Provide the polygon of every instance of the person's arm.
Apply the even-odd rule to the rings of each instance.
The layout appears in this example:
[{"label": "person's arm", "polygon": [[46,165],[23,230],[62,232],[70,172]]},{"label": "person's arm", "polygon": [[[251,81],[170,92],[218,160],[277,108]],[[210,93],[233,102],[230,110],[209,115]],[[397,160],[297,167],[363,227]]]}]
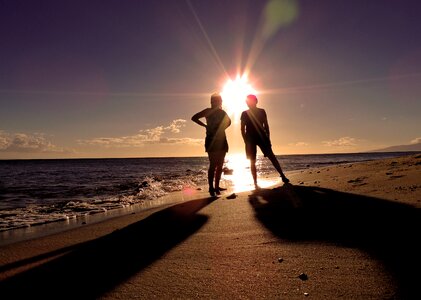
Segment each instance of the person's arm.
[{"label": "person's arm", "polygon": [[245,113],[243,112],[240,119],[241,119],[241,134],[245,143],[246,140],[246,130],[245,115],[244,115]]},{"label": "person's arm", "polygon": [[206,129],[207,125],[199,119],[206,117],[208,109],[208,108],[199,112],[192,116],[191,120],[199,125],[205,127]]},{"label": "person's arm", "polygon": [[263,124],[267,137],[270,138],[270,131],[268,122],[266,113],[263,109]]},{"label": "person's arm", "polygon": [[231,120],[227,114],[226,113],[224,119],[225,129],[229,127],[231,124]]}]

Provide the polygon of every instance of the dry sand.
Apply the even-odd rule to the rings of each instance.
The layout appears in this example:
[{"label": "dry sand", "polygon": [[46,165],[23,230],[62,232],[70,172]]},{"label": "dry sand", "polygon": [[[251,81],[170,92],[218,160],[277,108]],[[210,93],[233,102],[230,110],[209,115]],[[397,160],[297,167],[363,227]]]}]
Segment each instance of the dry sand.
[{"label": "dry sand", "polygon": [[420,299],[420,250],[419,241],[421,197],[421,154],[399,158],[321,168],[288,174],[292,184],[251,192],[240,193],[236,199],[227,199],[227,194],[215,200],[200,194],[196,199],[162,209],[129,215],[36,239],[4,246],[0,250],[0,299],[53,298],[100,299],[190,299],[194,298],[231,299]]}]

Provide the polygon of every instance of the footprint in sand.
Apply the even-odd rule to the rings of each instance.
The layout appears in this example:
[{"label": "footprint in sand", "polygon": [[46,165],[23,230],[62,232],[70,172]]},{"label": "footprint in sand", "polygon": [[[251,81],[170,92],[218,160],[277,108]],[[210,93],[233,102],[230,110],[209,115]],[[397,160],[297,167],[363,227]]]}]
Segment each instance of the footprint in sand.
[{"label": "footprint in sand", "polygon": [[404,175],[392,175],[394,176],[390,176],[389,179],[395,179],[400,178],[406,176]]},{"label": "footprint in sand", "polygon": [[364,182],[363,181],[368,178],[364,176],[363,177],[359,177],[355,179],[349,180],[348,183],[352,183],[354,187],[355,186],[360,186],[368,184]]}]

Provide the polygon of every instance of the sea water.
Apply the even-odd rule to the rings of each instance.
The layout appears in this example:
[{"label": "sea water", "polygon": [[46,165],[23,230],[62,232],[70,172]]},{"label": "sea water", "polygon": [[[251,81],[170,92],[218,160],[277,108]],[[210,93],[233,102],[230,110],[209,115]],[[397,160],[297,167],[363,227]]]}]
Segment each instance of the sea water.
[{"label": "sea water", "polygon": [[[135,205],[147,208],[153,206],[165,205],[164,196],[177,191],[207,191],[207,175],[208,161],[207,157],[192,157],[188,158],[136,158],[114,159],[65,159],[43,160],[0,160],[0,241],[8,238],[10,231],[51,223],[69,222],[69,220],[80,220],[90,215],[111,216],[110,212],[118,209],[129,208]],[[409,153],[391,152],[389,153],[364,153],[309,155],[293,155],[277,156],[285,172],[323,166],[402,156]],[[227,156],[224,167],[226,171],[223,175],[221,185],[229,188],[229,193],[252,189],[252,180],[247,159],[242,155]],[[263,157],[258,157],[257,164],[260,179],[269,184],[280,182],[269,160]]]}]

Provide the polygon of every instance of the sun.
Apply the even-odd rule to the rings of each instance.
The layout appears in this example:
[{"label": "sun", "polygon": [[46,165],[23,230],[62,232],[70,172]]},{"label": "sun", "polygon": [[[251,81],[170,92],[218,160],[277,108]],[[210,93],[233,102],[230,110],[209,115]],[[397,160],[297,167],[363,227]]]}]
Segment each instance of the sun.
[{"label": "sun", "polygon": [[223,106],[226,111],[231,118],[233,118],[234,122],[238,122],[240,115],[243,111],[247,109],[247,106],[245,102],[246,96],[250,94],[257,94],[257,92],[252,86],[249,82],[247,75],[243,74],[244,75],[237,75],[236,80],[229,79],[225,84],[222,90],[221,94],[223,101]]}]

